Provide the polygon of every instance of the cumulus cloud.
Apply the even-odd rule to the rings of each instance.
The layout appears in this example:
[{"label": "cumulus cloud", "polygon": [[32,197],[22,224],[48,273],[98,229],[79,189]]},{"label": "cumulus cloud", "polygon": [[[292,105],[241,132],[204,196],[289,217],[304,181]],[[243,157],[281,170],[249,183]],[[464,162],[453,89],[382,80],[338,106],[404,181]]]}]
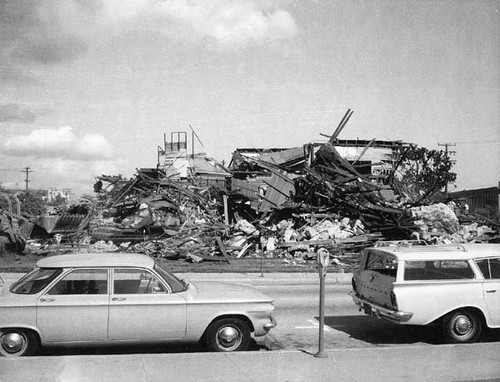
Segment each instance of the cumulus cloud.
[{"label": "cumulus cloud", "polygon": [[32,122],[36,120],[37,116],[33,111],[25,108],[23,108],[19,105],[12,103],[6,104],[0,104],[0,122],[15,122],[28,123]]},{"label": "cumulus cloud", "polygon": [[4,141],[3,147],[4,154],[13,156],[55,158],[66,160],[91,161],[102,160],[108,160],[113,156],[113,151],[110,145],[104,136],[97,134],[86,134],[80,137],[75,134],[71,126],[66,126],[56,129],[42,129],[34,130],[27,135],[20,135],[8,138]]},{"label": "cumulus cloud", "polygon": [[121,0],[52,0],[48,2],[41,2],[29,0],[0,0],[0,59],[12,67],[33,64],[51,65],[73,60],[85,54],[94,42],[126,31],[133,33],[139,30],[147,30],[161,33],[168,39],[177,39],[196,40],[224,47],[238,47],[290,38],[296,34],[297,30],[296,22],[289,12],[281,8],[268,6],[273,2],[267,1],[263,4],[255,0]]},{"label": "cumulus cloud", "polygon": [[223,47],[235,47],[263,43],[274,40],[279,40],[293,37],[297,31],[297,25],[290,13],[282,9],[265,7],[254,1],[245,0],[221,0],[205,1],[171,0],[165,1],[157,0],[153,1],[143,0],[136,1],[106,0],[106,10],[110,20],[121,21],[140,18],[149,20],[143,24],[156,28],[168,37],[177,38],[189,35],[190,38],[197,37],[204,40],[211,40]]}]

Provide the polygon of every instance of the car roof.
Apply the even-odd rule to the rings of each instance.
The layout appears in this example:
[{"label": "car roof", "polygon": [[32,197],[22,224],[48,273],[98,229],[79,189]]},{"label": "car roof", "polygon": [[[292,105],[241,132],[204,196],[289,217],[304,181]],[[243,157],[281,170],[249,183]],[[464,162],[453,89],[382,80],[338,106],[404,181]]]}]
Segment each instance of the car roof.
[{"label": "car roof", "polygon": [[36,264],[38,268],[62,268],[85,267],[99,267],[120,266],[125,267],[129,266],[138,267],[152,268],[154,264],[154,260],[148,256],[140,254],[130,253],[79,253],[75,254],[55,255],[39,260]]},{"label": "car roof", "polygon": [[431,245],[427,246],[423,245],[413,246],[394,246],[370,248],[369,251],[376,251],[389,253],[401,260],[463,260],[488,257],[500,257],[500,244],[455,244],[453,245]]}]

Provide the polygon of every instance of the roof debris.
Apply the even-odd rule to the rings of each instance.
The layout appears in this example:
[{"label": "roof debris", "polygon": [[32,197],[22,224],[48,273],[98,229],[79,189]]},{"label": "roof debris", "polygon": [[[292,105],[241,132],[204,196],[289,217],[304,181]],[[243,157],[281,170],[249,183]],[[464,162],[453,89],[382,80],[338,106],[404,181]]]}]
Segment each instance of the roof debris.
[{"label": "roof debris", "polygon": [[[339,140],[338,136],[352,115],[349,109],[326,143],[308,143],[300,147],[285,149],[237,149],[228,168],[198,155],[192,155],[193,162],[203,163],[203,170],[194,170],[186,178],[170,177],[163,167],[137,169],[135,176],[130,179],[112,175],[101,175],[94,186],[95,200],[75,206],[61,215],[49,233],[63,235],[62,244],[77,246],[82,250],[103,251],[140,252],[156,258],[181,260],[196,263],[207,261],[228,262],[246,257],[281,258],[289,264],[302,264],[315,259],[318,250],[327,248],[332,259],[332,265],[341,269],[353,267],[361,250],[382,240],[421,240],[434,243],[498,240],[498,227],[473,224],[461,225],[453,209],[444,203],[421,205],[408,191],[404,179],[398,179],[397,168],[402,159],[398,155],[411,145],[398,141],[379,141]],[[35,246],[30,249],[42,254],[55,247],[53,243]]]}]

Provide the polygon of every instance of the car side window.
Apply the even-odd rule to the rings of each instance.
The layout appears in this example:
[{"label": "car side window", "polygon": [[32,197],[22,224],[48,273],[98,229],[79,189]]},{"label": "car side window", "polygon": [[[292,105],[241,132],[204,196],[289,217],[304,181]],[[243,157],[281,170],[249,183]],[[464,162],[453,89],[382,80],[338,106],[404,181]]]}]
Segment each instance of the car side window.
[{"label": "car side window", "polygon": [[113,294],[142,294],[165,293],[166,289],[157,277],[147,270],[141,269],[133,269],[124,268],[120,269],[114,269]]},{"label": "car side window", "polygon": [[416,280],[435,280],[472,279],[474,278],[474,274],[467,261],[463,260],[436,260],[432,261],[406,261],[405,264],[404,279],[409,281]]},{"label": "car side window", "polygon": [[52,295],[99,294],[107,294],[108,277],[108,273],[107,269],[77,269],[72,271],[56,283],[46,294]]},{"label": "car side window", "polygon": [[484,259],[476,261],[476,263],[478,266],[485,279],[500,279],[500,258],[493,258],[489,259]]}]

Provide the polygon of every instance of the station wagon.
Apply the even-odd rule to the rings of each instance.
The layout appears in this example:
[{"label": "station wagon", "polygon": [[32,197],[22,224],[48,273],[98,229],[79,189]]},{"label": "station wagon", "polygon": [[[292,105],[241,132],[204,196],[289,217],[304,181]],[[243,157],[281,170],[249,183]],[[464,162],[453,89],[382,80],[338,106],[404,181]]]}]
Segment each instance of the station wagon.
[{"label": "station wagon", "polygon": [[359,268],[353,273],[351,296],[357,306],[367,314],[405,325],[421,325],[438,324],[445,340],[451,343],[461,343],[477,341],[485,327],[500,328],[500,244],[468,244],[466,245],[432,246],[414,246],[396,245],[376,247],[364,250]]}]

